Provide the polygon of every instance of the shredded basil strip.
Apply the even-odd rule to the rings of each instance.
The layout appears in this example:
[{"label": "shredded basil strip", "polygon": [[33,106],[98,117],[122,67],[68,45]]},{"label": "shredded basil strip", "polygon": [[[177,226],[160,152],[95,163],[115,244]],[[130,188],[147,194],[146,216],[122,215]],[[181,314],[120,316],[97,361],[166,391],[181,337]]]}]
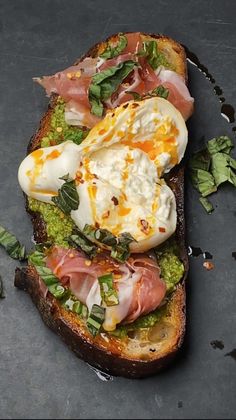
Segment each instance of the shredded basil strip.
[{"label": "shredded basil strip", "polygon": [[210,154],[210,155],[214,155],[216,153],[220,152],[228,154],[230,154],[231,151],[234,146],[233,141],[227,136],[219,136],[221,137],[210,139],[212,140],[208,141],[207,148]]},{"label": "shredded basil strip", "polygon": [[127,45],[128,42],[126,36],[123,34],[121,33],[117,36],[119,37],[117,45],[114,46],[110,43],[109,42],[104,52],[101,54],[100,55],[101,58],[109,59],[113,58],[117,56],[124,50]]},{"label": "shredded basil strip", "polygon": [[3,284],[2,278],[0,275],[0,299],[4,299],[5,298]]},{"label": "shredded basil strip", "polygon": [[131,94],[134,98],[134,100],[138,101],[144,99],[142,98],[146,98],[156,96],[161,97],[165,99],[167,99],[169,94],[169,90],[162,85],[160,85],[154,89],[143,96],[138,93],[134,91],[126,91],[127,94]]},{"label": "shredded basil strip", "polygon": [[58,179],[61,179],[65,181],[61,188],[60,188],[58,192],[58,196],[52,198],[53,203],[57,205],[60,209],[63,212],[69,216],[72,210],[77,210],[79,205],[79,196],[76,187],[75,181],[70,178],[68,174]]},{"label": "shredded basil strip", "polygon": [[217,189],[213,175],[211,173],[201,169],[196,169],[192,171],[191,175],[191,179],[194,187],[201,193],[203,197],[205,197],[217,191]]},{"label": "shredded basil strip", "polygon": [[155,70],[160,66],[163,65],[164,67],[171,68],[171,66],[166,57],[164,53],[158,50],[158,46],[156,41],[144,41],[142,50],[137,54],[144,57],[145,57],[152,68]]},{"label": "shredded basil strip", "polygon": [[7,231],[6,229],[1,226],[0,227],[0,244],[5,250],[11,258],[21,261],[24,261],[26,258],[26,251],[25,246],[22,246],[15,236]]},{"label": "shredded basil strip", "polygon": [[91,334],[95,337],[99,332],[105,319],[105,308],[101,307],[101,306],[94,304],[88,317],[87,322],[87,326]]},{"label": "shredded basil strip", "polygon": [[128,259],[130,255],[129,244],[136,240],[128,233],[123,233],[117,237],[107,230],[105,229],[98,229],[93,226],[86,224],[83,230],[84,235],[89,239],[96,241],[107,246],[111,247],[111,257],[115,259],[120,262],[124,262]]},{"label": "shredded basil strip", "polygon": [[236,187],[236,160],[230,156],[231,151],[234,146],[232,140],[227,136],[222,136],[212,139],[207,143],[207,147],[193,155],[189,162],[190,171],[190,175],[193,185],[202,195],[199,199],[205,209],[209,214],[214,210],[213,205],[205,198],[209,195],[217,191],[217,189],[222,183],[229,182]]},{"label": "shredded basil strip", "polygon": [[98,282],[99,282],[102,300],[107,306],[114,306],[119,304],[119,300],[117,292],[115,288],[114,289],[113,277],[112,273],[101,276],[99,277],[98,278]]},{"label": "shredded basil strip", "polygon": [[91,107],[91,113],[99,117],[102,117],[104,109],[102,101],[104,101],[111,97],[111,96],[118,88],[123,81],[133,70],[137,63],[131,60],[129,60],[112,67],[111,67],[92,76],[92,80],[89,89],[89,99]]},{"label": "shredded basil strip", "polygon": [[204,197],[200,197],[199,200],[202,205],[206,211],[208,213],[209,213],[213,212],[214,208],[212,204],[209,200],[208,198]]},{"label": "shredded basil strip", "polygon": [[81,248],[88,256],[93,257],[97,254],[97,247],[95,244],[88,240],[86,236],[81,232],[77,229],[74,229],[71,236],[68,238],[66,238],[66,239],[70,245],[74,247],[75,246]]}]

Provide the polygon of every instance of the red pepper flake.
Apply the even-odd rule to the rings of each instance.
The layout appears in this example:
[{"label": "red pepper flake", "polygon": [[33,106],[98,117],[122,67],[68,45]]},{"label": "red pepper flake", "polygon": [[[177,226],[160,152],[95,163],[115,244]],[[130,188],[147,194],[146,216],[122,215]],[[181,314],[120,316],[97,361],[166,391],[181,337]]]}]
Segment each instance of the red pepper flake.
[{"label": "red pepper flake", "polygon": [[102,135],[106,133],[106,130],[105,129],[101,129],[99,132],[100,135]]},{"label": "red pepper flake", "polygon": [[129,105],[127,102],[124,106],[123,104],[123,109],[126,109]]},{"label": "red pepper flake", "polygon": [[141,219],[140,221],[141,225],[141,231],[146,234],[148,234],[150,230],[150,226],[149,224],[145,219]]},{"label": "red pepper flake", "polygon": [[207,269],[206,270],[210,271],[210,270],[214,269],[214,264],[212,262],[208,261],[207,261],[203,263],[203,267]]},{"label": "red pepper flake", "polygon": [[166,232],[166,229],[163,227],[159,227],[159,232],[164,233]]},{"label": "red pepper flake", "polygon": [[95,222],[95,228],[98,229],[100,228],[100,226],[98,222]]},{"label": "red pepper flake", "polygon": [[135,102],[131,105],[132,108],[136,108],[140,106],[140,104]]},{"label": "red pepper flake", "polygon": [[116,207],[119,203],[118,199],[114,196],[110,199],[113,201],[113,202]]}]

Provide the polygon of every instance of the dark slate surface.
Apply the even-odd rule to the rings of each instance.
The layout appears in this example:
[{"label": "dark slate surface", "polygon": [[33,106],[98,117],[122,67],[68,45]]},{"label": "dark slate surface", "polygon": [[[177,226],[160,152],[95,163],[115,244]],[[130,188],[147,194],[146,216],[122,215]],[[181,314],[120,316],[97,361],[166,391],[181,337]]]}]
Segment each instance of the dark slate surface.
[{"label": "dark slate surface", "polygon": [[[133,381],[117,378],[109,382],[102,382],[86,364],[75,357],[54,334],[44,326],[35,308],[27,295],[14,289],[13,282],[15,263],[0,250],[0,272],[4,280],[6,299],[0,302],[0,418],[166,418],[234,418],[236,409],[235,391],[236,387],[236,360],[223,355],[236,347],[235,326],[236,262],[230,254],[236,249],[235,232],[236,222],[235,189],[224,186],[213,200],[217,207],[213,215],[207,216],[199,205],[197,194],[187,185],[186,199],[187,209],[188,243],[210,251],[214,256],[215,270],[208,272],[203,269],[201,258],[191,260],[188,293],[188,329],[185,349],[179,361],[169,369],[158,376],[141,381]],[[209,1],[95,0],[83,0],[5,1],[0,2],[0,154],[1,158],[0,173],[0,223],[14,232],[29,246],[32,232],[30,221],[25,213],[22,195],[17,183],[17,167],[24,156],[27,143],[37,126],[41,115],[46,107],[47,101],[42,90],[33,84],[31,78],[36,75],[49,74],[70,64],[92,45],[112,33],[137,30],[164,33],[187,45],[209,69],[223,89],[227,101],[235,105],[236,32],[235,19],[236,1]],[[190,125],[190,149],[196,149],[201,143],[202,136],[209,138],[219,134],[231,133],[231,127],[220,115],[220,105],[210,85],[195,68],[190,67],[190,84],[192,93],[196,98],[196,112]],[[216,339],[224,341],[224,350],[213,349],[209,342]]]}]

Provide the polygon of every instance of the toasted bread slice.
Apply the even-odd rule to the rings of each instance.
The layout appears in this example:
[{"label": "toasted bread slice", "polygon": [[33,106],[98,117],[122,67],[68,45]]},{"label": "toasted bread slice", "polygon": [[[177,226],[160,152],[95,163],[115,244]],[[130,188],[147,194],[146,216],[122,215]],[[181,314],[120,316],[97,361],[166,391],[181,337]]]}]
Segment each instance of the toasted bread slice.
[{"label": "toasted bread slice", "polygon": [[[185,308],[186,304],[185,289],[185,282],[188,271],[188,260],[185,247],[184,202],[184,167],[177,166],[168,174],[167,182],[172,189],[176,197],[178,219],[176,237],[181,257],[185,268],[185,272],[182,280],[172,294],[167,306],[167,312],[154,327],[133,331],[124,338],[119,338],[103,333],[94,338],[89,333],[84,320],[76,315],[65,310],[58,301],[49,292],[45,298],[40,291],[41,281],[35,269],[31,266],[16,270],[15,286],[28,292],[39,311],[45,323],[61,337],[66,343],[78,356],[95,367],[110,374],[133,378],[139,378],[155,374],[169,363],[177,353],[182,344],[185,331]],[[141,34],[144,40],[157,38],[159,48],[165,53],[169,61],[175,68],[177,73],[183,76],[187,83],[186,59],[184,49],[172,39],[159,35]],[[41,139],[46,135],[50,125],[51,115],[56,104],[57,96],[52,96],[48,109],[41,121],[39,129],[31,139],[28,148],[28,154],[40,146]],[[31,216],[34,229],[34,235],[37,242],[43,242],[47,239],[46,226],[39,213],[30,212],[27,203],[26,207]],[[102,52],[107,44],[103,42],[94,46],[86,55],[76,62],[76,64],[87,56],[95,57]],[[112,35],[107,41],[116,39],[117,35]]]}]

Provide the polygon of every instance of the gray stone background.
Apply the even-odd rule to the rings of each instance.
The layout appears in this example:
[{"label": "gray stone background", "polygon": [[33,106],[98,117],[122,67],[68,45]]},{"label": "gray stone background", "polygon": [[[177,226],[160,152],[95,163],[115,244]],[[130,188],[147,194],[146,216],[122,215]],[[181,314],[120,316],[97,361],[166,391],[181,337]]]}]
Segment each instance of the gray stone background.
[{"label": "gray stone background", "polygon": [[[86,364],[75,357],[54,334],[45,327],[28,296],[13,287],[15,263],[0,249],[0,272],[4,280],[6,299],[0,302],[0,418],[49,418],[139,418],[234,418],[236,410],[236,360],[224,355],[236,348],[235,325],[236,262],[231,255],[236,249],[235,230],[236,222],[235,190],[229,186],[223,186],[213,200],[217,208],[211,216],[206,215],[198,202],[198,194],[187,183],[186,194],[186,218],[188,229],[188,244],[210,251],[214,255],[215,270],[208,272],[202,266],[202,258],[191,259],[191,268],[188,283],[188,326],[185,346],[181,357],[171,368],[157,376],[140,381],[117,378],[108,382],[102,382]],[[24,202],[17,181],[17,168],[25,153],[27,143],[38,125],[39,120],[47,105],[47,100],[42,90],[31,81],[33,76],[53,73],[69,65],[92,45],[113,33],[121,31],[146,31],[166,34],[187,45],[209,69],[223,90],[228,102],[235,105],[236,33],[235,17],[236,2],[232,0],[187,1],[121,0],[30,0],[0,0],[0,201],[0,223],[13,232],[30,248],[32,231],[30,222],[24,210]],[[202,135],[207,139],[220,134],[232,134],[231,127],[220,115],[220,105],[209,82],[193,67],[189,67],[191,93],[196,97],[196,111],[189,124],[189,153],[203,144]],[[209,342],[217,339],[224,341],[224,350],[213,349]]]}]

